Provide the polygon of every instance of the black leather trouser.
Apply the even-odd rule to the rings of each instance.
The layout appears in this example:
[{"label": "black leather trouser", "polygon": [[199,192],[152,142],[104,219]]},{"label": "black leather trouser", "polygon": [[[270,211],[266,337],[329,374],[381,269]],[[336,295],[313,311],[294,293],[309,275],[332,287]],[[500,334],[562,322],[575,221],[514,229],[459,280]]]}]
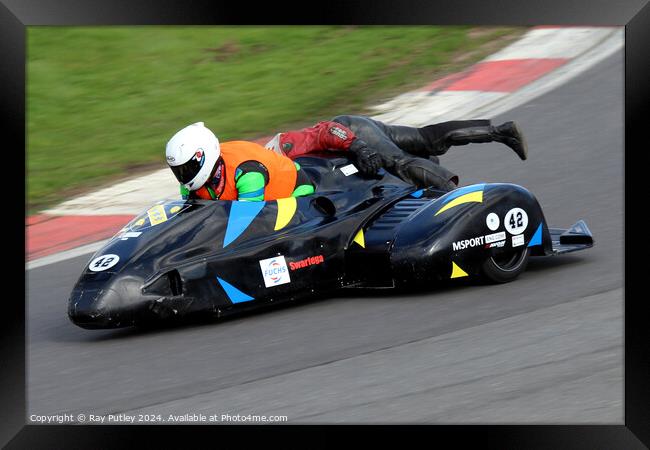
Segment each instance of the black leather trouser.
[{"label": "black leather trouser", "polygon": [[[362,116],[342,115],[333,118],[332,121],[342,124],[352,130],[358,138],[366,142],[369,147],[377,151],[381,156],[384,168],[391,173],[418,187],[425,187],[432,186],[439,189],[448,190],[454,189],[458,183],[458,176],[437,163],[435,155],[445,154],[450,145],[445,141],[445,135],[451,131],[463,128],[489,125],[490,121],[484,120],[450,121],[428,126],[426,134],[422,133],[419,128],[406,126],[390,125]],[[429,159],[432,155],[434,160]]]}]

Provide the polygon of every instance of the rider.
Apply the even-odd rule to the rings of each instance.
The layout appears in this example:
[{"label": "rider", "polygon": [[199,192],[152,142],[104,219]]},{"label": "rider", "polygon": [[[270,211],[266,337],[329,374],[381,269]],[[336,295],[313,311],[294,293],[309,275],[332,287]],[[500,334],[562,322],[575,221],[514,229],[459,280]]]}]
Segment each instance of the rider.
[{"label": "rider", "polygon": [[521,131],[515,123],[508,122],[496,127],[487,120],[450,121],[418,128],[385,124],[362,116],[343,115],[301,130],[277,134],[266,146],[271,152],[255,143],[244,141],[219,142],[215,135],[201,122],[186,127],[174,135],[166,145],[167,162],[181,184],[182,198],[193,198],[252,201],[270,200],[285,197],[311,195],[315,189],[297,163],[290,160],[307,153],[324,150],[351,151],[362,175],[374,175],[381,166],[408,182],[420,187],[432,186],[446,190],[454,189],[458,183],[458,177],[439,165],[437,156],[445,153],[453,145],[463,145],[474,142],[501,142],[512,148],[523,161],[527,156],[527,147]]},{"label": "rider", "polygon": [[[300,165],[284,155],[273,152],[254,142],[240,141],[219,142],[218,138],[200,121],[182,129],[169,140],[166,147],[166,158],[168,164],[181,185],[181,194],[184,199],[191,198],[251,201],[258,201],[309,195],[314,193],[314,187],[305,173],[300,169]],[[362,173],[373,174],[379,170],[381,163],[378,155],[363,148],[357,150],[349,149],[355,156]],[[328,140],[324,140],[322,144],[327,145]]]},{"label": "rider", "polygon": [[[362,116],[342,115],[334,118],[330,121],[320,122],[312,127],[278,134],[266,144],[266,147],[294,159],[309,152],[328,149],[349,150],[361,155],[376,151],[380,156],[384,168],[400,178],[418,187],[431,186],[449,191],[458,185],[458,177],[439,164],[438,156],[446,153],[451,146],[459,146],[471,143],[500,142],[511,148],[523,160],[527,160],[527,145],[519,126],[514,122],[508,122],[494,127],[489,120],[472,120],[450,121],[426,126],[420,128],[396,125],[390,125]],[[367,171],[361,160],[358,164],[362,173]]]}]

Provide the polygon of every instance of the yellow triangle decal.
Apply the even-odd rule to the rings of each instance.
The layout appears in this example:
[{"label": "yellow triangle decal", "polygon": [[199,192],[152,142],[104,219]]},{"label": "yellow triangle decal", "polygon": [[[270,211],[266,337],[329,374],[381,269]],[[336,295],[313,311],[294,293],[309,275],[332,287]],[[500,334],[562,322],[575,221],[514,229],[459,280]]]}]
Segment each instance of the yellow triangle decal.
[{"label": "yellow triangle decal", "polygon": [[475,202],[482,203],[483,199],[483,191],[475,191],[477,192],[472,192],[461,196],[456,198],[448,203],[444,206],[435,214],[436,216],[441,213],[458,205],[471,202]]},{"label": "yellow triangle decal", "polygon": [[468,276],[468,274],[464,271],[454,262],[452,262],[452,270],[451,279],[456,278]]},{"label": "yellow triangle decal", "polygon": [[364,236],[363,229],[360,229],[352,241],[358,243],[361,247],[365,248],[365,240]]},{"label": "yellow triangle decal", "polygon": [[283,228],[290,222],[294,215],[296,211],[297,207],[297,202],[295,197],[290,197],[286,198],[277,199],[278,211],[275,225],[274,230],[277,231]]}]

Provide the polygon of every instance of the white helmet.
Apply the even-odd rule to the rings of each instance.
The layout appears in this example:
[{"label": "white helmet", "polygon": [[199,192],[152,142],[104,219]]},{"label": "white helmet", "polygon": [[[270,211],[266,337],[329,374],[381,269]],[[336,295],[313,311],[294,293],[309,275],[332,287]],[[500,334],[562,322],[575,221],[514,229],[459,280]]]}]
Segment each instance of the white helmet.
[{"label": "white helmet", "polygon": [[213,132],[204,126],[204,122],[197,122],[178,131],[168,142],[166,146],[166,156],[167,162],[179,182],[191,191],[200,189],[208,180],[220,156],[220,148],[218,139]]}]

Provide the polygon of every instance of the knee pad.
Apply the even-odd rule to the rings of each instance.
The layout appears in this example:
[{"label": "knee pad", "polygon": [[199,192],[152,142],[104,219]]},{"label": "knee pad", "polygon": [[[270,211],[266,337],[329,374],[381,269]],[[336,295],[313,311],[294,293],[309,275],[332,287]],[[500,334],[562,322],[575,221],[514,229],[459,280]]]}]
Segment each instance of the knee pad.
[{"label": "knee pad", "polygon": [[454,189],[458,182],[458,176],[454,174],[445,168],[429,160],[420,158],[407,158],[396,162],[395,166],[396,171],[402,179],[420,188],[429,187],[433,187],[437,189],[448,190]]}]

